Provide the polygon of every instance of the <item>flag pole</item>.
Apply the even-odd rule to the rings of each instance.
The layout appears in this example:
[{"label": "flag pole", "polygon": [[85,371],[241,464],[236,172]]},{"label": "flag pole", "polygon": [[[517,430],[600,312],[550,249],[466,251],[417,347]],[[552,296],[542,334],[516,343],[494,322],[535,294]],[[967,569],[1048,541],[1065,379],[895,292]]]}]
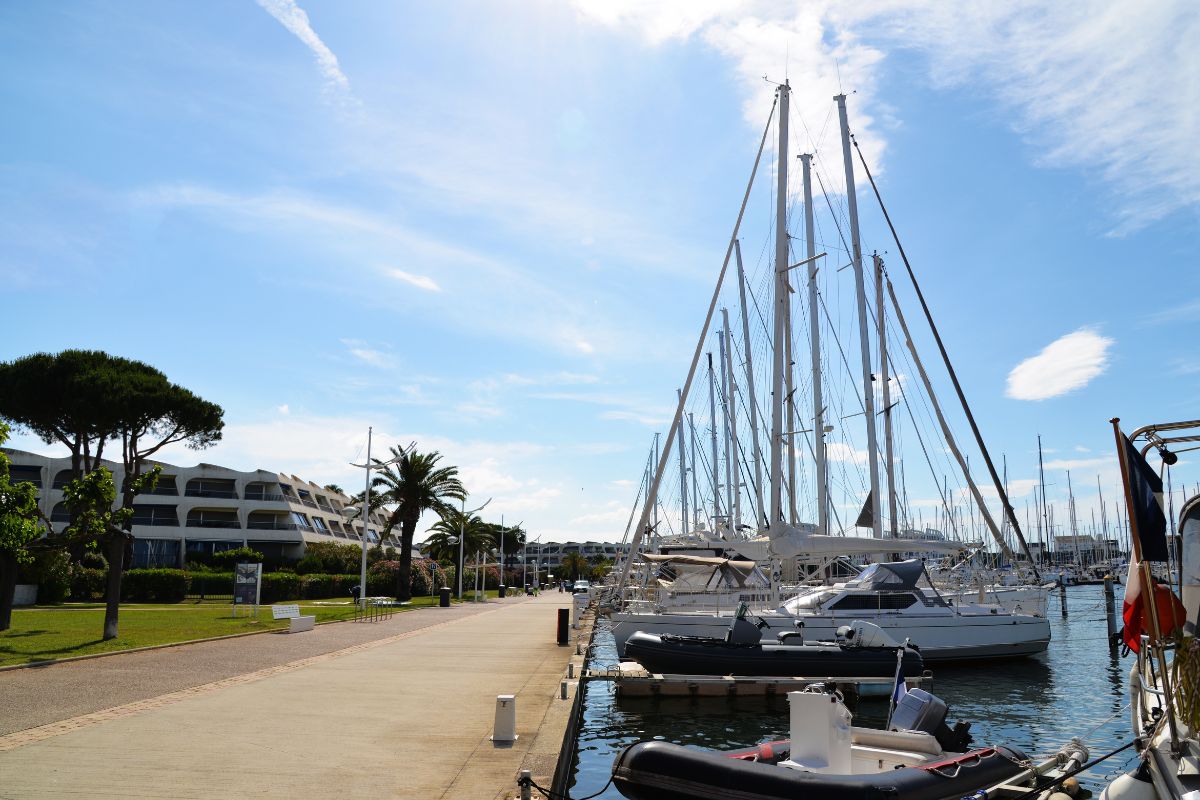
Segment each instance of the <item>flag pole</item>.
[{"label": "flag pole", "polygon": [[1161,642],[1155,587],[1148,562],[1141,559],[1141,545],[1136,510],[1134,506],[1124,438],[1119,426],[1120,418],[1113,418],[1111,422],[1113,426],[1127,507],[1130,530],[1131,549],[1141,574],[1144,591],[1148,591],[1148,603],[1152,640],[1151,644],[1159,665],[1163,696],[1167,709],[1168,724],[1171,737],[1171,750],[1174,755],[1179,753],[1179,743],[1172,692],[1169,681],[1169,676]]}]

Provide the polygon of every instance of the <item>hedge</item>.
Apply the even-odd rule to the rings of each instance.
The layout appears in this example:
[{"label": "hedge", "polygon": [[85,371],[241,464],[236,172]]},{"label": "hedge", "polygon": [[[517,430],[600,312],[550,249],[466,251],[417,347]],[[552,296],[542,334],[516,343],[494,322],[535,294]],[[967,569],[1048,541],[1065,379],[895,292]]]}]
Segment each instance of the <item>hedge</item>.
[{"label": "hedge", "polygon": [[202,597],[217,596],[232,596],[234,589],[234,576],[232,572],[189,572],[191,581],[189,595],[198,595]]},{"label": "hedge", "polygon": [[75,566],[72,571],[70,590],[70,599],[74,601],[87,602],[103,599],[106,588],[107,573],[106,569]]},{"label": "hedge", "polygon": [[125,572],[122,582],[122,601],[169,603],[180,602],[184,600],[188,592],[190,577],[186,571],[175,569],[135,569]]},{"label": "hedge", "polygon": [[349,575],[309,574],[301,577],[301,598],[306,599],[322,599],[336,597],[345,597],[351,595],[351,588],[359,583],[359,575]]},{"label": "hedge", "polygon": [[287,600],[296,600],[301,599],[301,576],[292,573],[275,572],[262,574],[261,602],[267,604]]}]

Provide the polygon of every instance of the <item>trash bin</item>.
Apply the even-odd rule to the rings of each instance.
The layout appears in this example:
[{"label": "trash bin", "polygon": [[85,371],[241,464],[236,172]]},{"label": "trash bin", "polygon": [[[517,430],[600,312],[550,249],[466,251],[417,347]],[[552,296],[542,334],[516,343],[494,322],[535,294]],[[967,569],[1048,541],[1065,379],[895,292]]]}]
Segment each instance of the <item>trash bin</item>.
[{"label": "trash bin", "polygon": [[439,606],[445,608],[450,607],[451,588],[447,587],[440,587],[440,595]]},{"label": "trash bin", "polygon": [[505,598],[506,596],[507,587],[504,585],[500,585],[498,588],[498,598]]}]

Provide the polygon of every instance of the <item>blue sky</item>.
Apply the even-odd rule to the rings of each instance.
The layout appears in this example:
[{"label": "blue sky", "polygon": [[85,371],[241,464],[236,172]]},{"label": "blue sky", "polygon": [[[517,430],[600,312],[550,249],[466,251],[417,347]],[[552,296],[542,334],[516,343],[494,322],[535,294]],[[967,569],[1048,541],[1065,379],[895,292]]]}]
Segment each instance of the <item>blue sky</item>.
[{"label": "blue sky", "polygon": [[[86,346],[144,360],[226,409],[226,441],[207,453],[172,453],[173,460],[281,470],[353,486],[368,424],[384,445],[415,441],[460,466],[474,500],[546,539],[621,538],[653,432],[667,430],[772,98],[763,74],[794,86],[793,153],[814,148],[835,209],[844,203],[833,94],[848,92],[851,123],[870,161],[994,453],[1006,453],[1019,507],[1036,472],[1036,434],[1046,442],[1051,499],[1063,492],[1069,466],[1085,515],[1098,475],[1112,487],[1110,416],[1136,424],[1195,416],[1200,277],[1195,267],[1200,193],[1198,57],[1199,19],[1183,2],[1162,2],[1130,19],[1118,3],[1060,4],[802,3],[465,2],[438,4],[245,1],[11,4],[0,10],[6,124],[0,128],[0,272],[8,298],[0,358]],[[772,148],[742,238],[752,285],[766,273]],[[867,186],[860,185],[865,252],[882,251],[913,325],[919,313]],[[836,326],[849,326],[850,272],[829,270],[823,286]],[[847,431],[842,461],[851,471],[838,503],[861,504],[861,443]],[[912,442],[902,445],[910,498],[929,498],[933,484]],[[13,445],[45,451],[27,436]]]}]

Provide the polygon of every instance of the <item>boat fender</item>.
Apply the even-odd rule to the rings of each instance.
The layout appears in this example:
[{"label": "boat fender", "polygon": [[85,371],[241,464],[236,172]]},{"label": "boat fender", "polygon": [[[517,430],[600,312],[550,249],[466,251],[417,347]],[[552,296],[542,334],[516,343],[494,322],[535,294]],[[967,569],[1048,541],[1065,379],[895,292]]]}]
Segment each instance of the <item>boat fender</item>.
[{"label": "boat fender", "polygon": [[1119,776],[1113,780],[1105,787],[1100,796],[1100,800],[1156,800],[1157,795],[1152,782],[1143,762],[1139,769]]}]

